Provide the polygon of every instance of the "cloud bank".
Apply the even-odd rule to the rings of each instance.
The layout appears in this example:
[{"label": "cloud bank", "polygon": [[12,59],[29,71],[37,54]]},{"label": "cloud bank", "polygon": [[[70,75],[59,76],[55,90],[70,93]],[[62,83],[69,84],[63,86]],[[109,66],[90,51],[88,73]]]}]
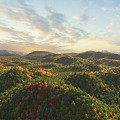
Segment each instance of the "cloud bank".
[{"label": "cloud bank", "polygon": [[[88,32],[89,26],[85,27],[87,26],[83,25],[88,23],[93,19],[87,14],[88,10],[84,9],[84,12],[79,15],[75,15],[71,17],[71,23],[68,17],[63,13],[56,11],[45,6],[43,11],[47,12],[45,16],[39,14],[39,11],[33,8],[28,2],[29,1],[21,0],[16,3],[18,7],[0,5],[0,14],[2,17],[0,21],[0,48],[3,49],[13,49],[22,51],[27,51],[29,52],[35,50],[46,50],[54,52],[79,52],[89,50],[111,49],[111,46],[114,50],[118,50],[120,47],[119,37],[118,33],[114,35],[113,36],[112,40],[109,40],[108,33],[109,32],[103,32],[106,37],[99,35],[101,36],[97,36],[91,33],[93,32]],[[108,24],[110,25],[106,25],[106,31],[112,29],[114,25],[115,24]],[[100,10],[104,12],[108,10],[102,7]],[[119,15],[117,15],[116,19],[119,19]],[[119,10],[117,7],[114,11]],[[120,24],[118,21],[117,24]]]}]

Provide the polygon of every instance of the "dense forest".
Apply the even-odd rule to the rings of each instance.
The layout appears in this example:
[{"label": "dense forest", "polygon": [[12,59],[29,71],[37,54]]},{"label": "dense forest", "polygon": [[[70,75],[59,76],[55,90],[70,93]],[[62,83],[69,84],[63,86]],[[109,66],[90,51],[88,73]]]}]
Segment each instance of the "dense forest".
[{"label": "dense forest", "polygon": [[118,120],[120,117],[120,110],[119,106],[120,100],[119,96],[120,86],[120,55],[118,54],[90,51],[82,53],[71,53],[57,54],[46,51],[36,51],[25,55],[13,54],[0,54],[0,120],[62,120]]}]

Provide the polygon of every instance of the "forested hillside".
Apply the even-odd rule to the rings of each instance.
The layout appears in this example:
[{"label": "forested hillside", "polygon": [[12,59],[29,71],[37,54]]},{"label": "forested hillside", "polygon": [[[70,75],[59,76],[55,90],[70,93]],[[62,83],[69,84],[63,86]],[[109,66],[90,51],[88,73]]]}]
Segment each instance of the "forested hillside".
[{"label": "forested hillside", "polygon": [[36,51],[24,56],[10,54],[1,54],[0,57],[0,119],[7,120],[60,120],[118,120],[120,117],[120,111],[119,106],[120,100],[119,96],[120,86],[120,55],[116,54],[97,52],[93,52],[61,54],[57,54],[45,51]]}]

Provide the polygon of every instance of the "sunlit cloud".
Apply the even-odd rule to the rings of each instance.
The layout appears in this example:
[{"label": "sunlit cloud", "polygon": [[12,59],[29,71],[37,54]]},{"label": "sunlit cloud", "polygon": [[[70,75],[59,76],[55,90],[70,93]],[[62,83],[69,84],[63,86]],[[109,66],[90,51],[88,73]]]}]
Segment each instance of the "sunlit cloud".
[{"label": "sunlit cloud", "polygon": [[84,22],[88,21],[88,16],[85,14],[84,14],[80,16],[73,16],[73,20],[74,19],[80,22]]},{"label": "sunlit cloud", "polygon": [[[44,0],[38,1],[43,3],[42,8],[41,8],[36,4],[37,0],[34,2],[30,0],[29,2],[26,0],[18,0],[12,5],[9,1],[7,5],[3,4],[0,1],[0,49],[11,49],[23,51],[46,50],[54,52],[72,52],[72,51],[76,52],[90,50],[114,49],[114,50],[118,51],[120,47],[119,38],[120,38],[119,33],[120,35],[119,29],[120,24],[119,19],[120,21],[119,7],[114,7],[116,6],[110,7],[106,5],[109,3],[107,3],[102,0],[102,5],[104,2],[104,6],[99,6],[94,0],[94,3],[98,6],[100,7],[96,8],[92,8],[92,6],[93,2],[88,0],[86,1],[80,0],[81,5],[81,9],[79,9],[79,5],[78,5],[73,1],[74,5],[75,3],[76,8],[70,9],[72,10],[67,13],[69,14],[65,14],[66,10],[62,11],[59,5],[55,3],[55,6],[51,4],[48,0],[42,1]],[[103,22],[103,26],[101,26],[100,18],[102,21],[102,17],[106,17],[106,14],[108,18],[104,21]],[[45,15],[40,14],[38,10],[42,10],[45,14]],[[102,32],[101,33],[97,32],[98,31],[102,28]],[[76,14],[70,14],[73,10]],[[93,14],[93,12],[96,10],[98,13]],[[50,4],[51,8],[46,6],[48,6],[48,4]],[[116,13],[113,18],[113,12]],[[70,6],[71,8],[72,4],[71,2]],[[96,28],[96,30],[94,29],[92,28]],[[78,10],[78,12],[75,11]]]}]

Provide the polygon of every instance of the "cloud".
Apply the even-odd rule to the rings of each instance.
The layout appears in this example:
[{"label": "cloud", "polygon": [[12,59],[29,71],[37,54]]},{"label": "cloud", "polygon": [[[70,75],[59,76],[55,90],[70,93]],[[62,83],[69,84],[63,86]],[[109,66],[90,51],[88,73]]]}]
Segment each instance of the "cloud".
[{"label": "cloud", "polygon": [[[81,51],[99,49],[104,49],[112,47],[115,49],[115,46],[117,46],[116,50],[117,49],[118,49],[117,43],[113,42],[116,44],[112,45],[114,43],[109,43],[110,40],[105,40],[100,39],[97,37],[93,38],[93,36],[91,37],[90,33],[89,33],[80,26],[77,27],[70,23],[69,22],[68,18],[63,14],[59,12],[50,9],[46,9],[47,14],[45,15],[47,16],[43,16],[37,13],[37,11],[31,7],[27,1],[22,0],[19,1],[20,7],[18,8],[10,8],[4,7],[0,8],[0,12],[9,20],[9,23],[6,23],[6,25],[2,25],[0,26],[0,30],[3,34],[3,32],[7,34],[9,38],[5,40],[6,36],[2,40],[0,47],[2,49],[5,45],[5,49],[10,49],[14,48],[16,50],[30,51],[37,50],[46,50],[54,52],[68,52],[77,51],[77,52]],[[82,23],[88,22],[89,18],[89,17],[87,13],[79,16],[74,16],[73,19],[78,22],[84,22]],[[10,27],[9,24],[14,20],[16,24],[16,22],[23,22],[25,27],[26,24],[27,30],[23,28],[24,29],[20,31],[16,26]]]},{"label": "cloud", "polygon": [[118,20],[120,20],[120,15],[118,14],[116,15],[115,15]]},{"label": "cloud", "polygon": [[[47,17],[40,16],[35,10],[31,8],[32,7],[27,4],[29,4],[28,1],[21,0],[17,2],[19,3],[21,7],[16,9],[3,7],[1,8],[1,12],[3,12],[3,13],[7,18],[7,19],[12,21],[14,18],[15,22],[20,22],[22,21],[30,31],[32,34],[32,32],[36,33],[35,32],[41,35],[41,37],[43,33],[43,35],[48,34],[48,35],[52,33],[63,33],[62,35],[64,34],[65,36],[63,37],[69,36],[69,32],[70,33],[70,37],[71,35],[73,40],[73,35],[75,35],[76,33],[77,39],[79,35],[80,37],[80,31],[78,32],[75,27],[73,28],[72,26],[72,31],[70,31],[72,25],[70,23],[69,24],[65,15],[58,12],[54,12],[54,11],[49,9],[48,11],[47,9],[48,15]],[[87,16],[86,15],[82,15],[82,20],[87,20]],[[71,27],[68,27],[69,26]]]},{"label": "cloud", "polygon": [[11,8],[13,9],[9,8],[0,6],[0,14],[5,17],[9,19],[9,20],[13,20],[17,22],[17,21],[20,22],[26,22],[24,21],[28,20],[28,18],[25,12],[23,11],[25,10],[20,9],[16,10],[18,9],[15,9]]},{"label": "cloud", "polygon": [[120,8],[116,7],[117,8],[112,8],[111,10],[116,12],[120,12]]},{"label": "cloud", "polygon": [[[62,14],[56,12],[50,12],[49,16],[46,17],[48,18],[41,17],[43,16],[38,16],[38,15],[35,11],[31,9],[31,12],[27,10],[30,10],[26,8],[25,10],[28,18],[29,18],[29,22],[28,24],[31,31],[29,33],[25,31],[21,31],[17,30],[14,28],[10,28],[6,25],[2,26],[0,26],[0,29],[1,31],[9,34],[11,39],[5,41],[9,43],[10,45],[11,46],[15,44],[14,42],[16,42],[16,46],[17,44],[19,47],[19,43],[27,44],[26,48],[27,47],[30,48],[29,45],[30,44],[32,43],[34,46],[34,44],[37,46],[36,44],[44,46],[44,48],[50,48],[47,46],[49,46],[53,47],[57,49],[56,50],[60,52],[60,50],[63,51],[68,51],[71,49],[71,45],[76,42],[76,41],[81,39],[83,36],[87,36],[86,32],[83,29],[77,28],[73,26],[68,23],[66,17]],[[35,34],[38,30],[38,35],[37,37],[33,35],[35,31]],[[53,21],[54,24],[52,24],[48,21],[50,20]],[[57,32],[54,30],[55,28],[57,31]],[[59,50],[57,50],[58,49],[59,47]],[[19,16],[19,13],[18,14]],[[11,42],[8,42],[9,41]]]},{"label": "cloud", "polygon": [[102,7],[101,10],[103,12],[120,12],[120,8],[118,7],[109,8],[107,7]]},{"label": "cloud", "polygon": [[103,7],[101,9],[102,12],[107,12],[109,10],[107,8]]},{"label": "cloud", "polygon": [[116,42],[112,43],[114,42],[104,38],[92,37],[92,36],[86,39],[82,39],[81,41],[77,41],[75,44],[74,43],[72,47],[75,51],[76,49],[76,52],[94,50],[92,51],[96,50],[94,51],[99,50],[103,50],[107,48],[107,50],[111,50],[111,47],[113,51],[119,51],[120,49],[120,45],[116,44],[113,44]]},{"label": "cloud", "polygon": [[106,27],[107,32],[108,32],[112,31],[112,29],[114,25],[114,23],[113,22],[109,23]]},{"label": "cloud", "polygon": [[84,14],[80,16],[73,16],[73,19],[77,20],[75,21],[83,22],[87,22],[89,18],[88,15]]},{"label": "cloud", "polygon": [[111,41],[113,44],[119,47],[119,51],[120,49],[120,34],[113,36],[113,39]]},{"label": "cloud", "polygon": [[29,28],[36,31],[41,32],[50,32],[51,30],[51,28],[48,22],[49,21],[44,18],[45,17],[39,16],[33,16],[35,17],[30,16],[29,21],[30,19],[29,24]]},{"label": "cloud", "polygon": [[34,40],[33,35],[32,37],[29,33],[22,31],[15,30],[14,28],[9,28],[6,26],[4,26],[0,25],[0,29],[1,33],[4,32],[4,33],[8,33],[9,34],[11,39],[15,41],[28,42],[33,42]]},{"label": "cloud", "polygon": [[28,6],[28,2],[25,0],[17,0],[18,3],[23,7],[23,6],[26,7]]},{"label": "cloud", "polygon": [[14,50],[19,51],[26,51],[27,52],[38,51],[42,50],[49,51],[57,53],[58,51],[59,53],[64,52],[62,53],[72,51],[71,49],[64,49],[63,47],[59,47],[55,45],[47,44],[46,43],[42,44],[30,43],[23,43],[12,41],[8,40],[10,41],[8,41],[4,43],[0,43],[0,49],[4,49],[13,50],[14,47]]},{"label": "cloud", "polygon": [[43,17],[38,15],[33,9],[29,8],[16,9],[3,7],[0,7],[0,13],[4,16],[10,21],[14,21],[13,20],[16,22],[23,22],[31,29],[35,29],[41,31],[46,32],[50,31],[50,28],[47,20]]},{"label": "cloud", "polygon": [[64,14],[63,16],[63,14],[52,11],[49,11],[49,14],[48,19],[55,22],[55,23],[60,24],[64,24],[62,23],[66,22],[66,18]]},{"label": "cloud", "polygon": [[63,15],[63,14],[52,11],[49,11],[49,15],[47,17],[50,27],[55,28],[53,29],[65,30],[64,25],[64,23],[68,23],[67,22],[65,15]]}]

